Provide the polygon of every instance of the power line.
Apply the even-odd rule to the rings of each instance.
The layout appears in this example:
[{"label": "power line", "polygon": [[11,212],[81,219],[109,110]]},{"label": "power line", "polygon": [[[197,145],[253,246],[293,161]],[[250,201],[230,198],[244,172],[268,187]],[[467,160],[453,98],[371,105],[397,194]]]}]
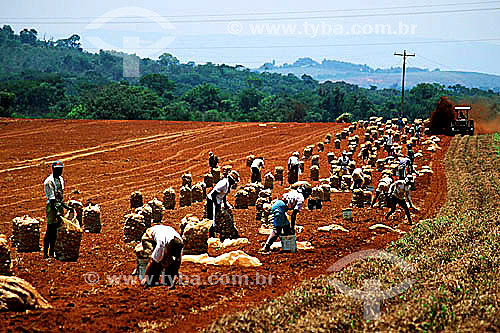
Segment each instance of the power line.
[{"label": "power line", "polygon": [[[367,46],[380,46],[403,45],[429,44],[444,43],[480,42],[499,41],[500,38],[488,38],[486,39],[478,39],[456,40],[445,40],[423,41],[415,41],[375,43],[340,44],[316,44],[306,45],[302,44],[292,45],[281,45],[259,46],[208,46],[186,47],[151,48],[142,47],[140,48],[118,48],[122,50],[138,50],[142,49],[147,50],[161,50],[165,49],[172,50],[189,50],[212,49],[265,49],[288,48],[330,47],[344,47]],[[90,50],[94,49],[97,50],[101,48],[85,48]]]},{"label": "power line", "polygon": [[[249,13],[236,13],[214,14],[198,14],[176,15],[158,15],[164,18],[202,17],[214,17],[237,16],[247,16],[270,15],[297,14],[319,13],[332,12],[344,12],[361,11],[382,10],[403,9],[420,8],[439,7],[458,6],[473,5],[486,4],[499,3],[500,1],[483,1],[459,3],[436,4],[422,5],[403,6],[387,7],[381,7],[350,9],[334,9],[316,10],[294,11],[259,12]],[[61,17],[57,18],[49,17],[20,17],[16,18],[4,17],[0,17],[0,19],[9,20],[22,20],[32,20],[45,19],[49,20],[58,19],[80,19],[115,18],[117,17],[99,16],[91,16],[71,17]],[[138,18],[138,16],[125,16],[119,18]]]},{"label": "power line", "polygon": [[[348,18],[376,17],[395,16],[423,15],[434,14],[443,14],[464,13],[479,12],[496,11],[500,10],[500,6],[493,8],[460,9],[454,10],[431,11],[413,12],[386,13],[370,14],[343,15],[323,16],[282,17],[262,18],[216,19],[212,20],[208,19],[196,20],[174,20],[170,21],[164,20],[165,22],[174,23],[220,23],[237,21],[242,22],[271,21],[284,21],[308,19],[314,20],[319,19]],[[40,22],[34,21],[30,22],[26,21],[27,22],[13,22],[10,24],[22,24],[26,25],[33,24],[43,24],[52,25],[67,24],[65,25],[74,24],[86,24],[90,22],[63,21],[55,22]],[[111,21],[104,24],[151,24],[156,23],[153,21],[131,21],[127,22],[123,21]]]}]

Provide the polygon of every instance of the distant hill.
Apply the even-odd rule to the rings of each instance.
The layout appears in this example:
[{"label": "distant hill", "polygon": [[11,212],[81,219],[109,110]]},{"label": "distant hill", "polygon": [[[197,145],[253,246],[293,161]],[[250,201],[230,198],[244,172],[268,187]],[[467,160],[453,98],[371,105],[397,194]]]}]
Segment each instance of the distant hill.
[{"label": "distant hill", "polygon": [[[328,81],[343,81],[363,87],[377,86],[379,88],[394,88],[396,89],[401,87],[401,76],[402,68],[395,67],[387,69],[374,69],[366,65],[355,64],[351,63],[332,60],[324,60],[320,63],[308,58],[300,58],[295,63],[278,66],[272,63],[267,63],[261,66],[257,71],[285,74],[293,74],[299,77],[306,74],[321,82]],[[406,85],[409,89],[421,83],[438,83],[447,86],[453,86],[458,84],[470,88],[490,89],[499,92],[500,90],[500,76],[496,75],[472,72],[446,71],[442,71],[438,69],[431,71],[424,69],[413,67],[407,67]]]}]

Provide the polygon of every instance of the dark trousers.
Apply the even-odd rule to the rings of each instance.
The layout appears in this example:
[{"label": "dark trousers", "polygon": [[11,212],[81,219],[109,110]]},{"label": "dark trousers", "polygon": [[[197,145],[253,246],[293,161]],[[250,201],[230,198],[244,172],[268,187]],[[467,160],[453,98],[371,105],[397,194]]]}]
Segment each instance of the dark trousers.
[{"label": "dark trousers", "polygon": [[57,229],[58,225],[56,224],[49,224],[48,223],[46,232],[44,238],[44,256],[47,256],[47,254],[53,257],[54,255],[55,246],[57,238]]},{"label": "dark trousers", "polygon": [[207,208],[207,218],[213,221],[212,225],[209,229],[209,237],[215,237],[215,223],[217,214],[221,211],[221,205],[209,198],[207,196],[207,204],[206,202]]},{"label": "dark trousers", "polygon": [[386,220],[387,219],[395,212],[397,205],[401,206],[404,210],[408,220],[410,224],[412,224],[410,212],[405,200],[404,199],[400,199],[393,196],[392,196],[386,201],[388,201],[388,205],[391,209],[386,216]]},{"label": "dark trousers", "polygon": [[275,227],[267,240],[265,246],[265,248],[268,252],[274,241],[275,241],[280,237],[278,236],[284,235],[284,236],[293,234],[291,228],[290,224],[287,224],[287,225],[279,227]]},{"label": "dark trousers", "polygon": [[290,185],[295,183],[299,181],[298,180],[299,165],[292,165],[288,173],[288,182]]},{"label": "dark trousers", "polygon": [[251,170],[251,182],[254,183],[261,183],[261,173],[258,167],[252,167]]},{"label": "dark trousers", "polygon": [[352,182],[354,182],[353,185],[353,189],[360,189],[362,184],[363,184],[363,181],[360,179],[356,179]]},{"label": "dark trousers", "polygon": [[367,150],[363,150],[362,155],[362,159],[364,164],[365,162],[365,161],[369,159],[369,151]]}]

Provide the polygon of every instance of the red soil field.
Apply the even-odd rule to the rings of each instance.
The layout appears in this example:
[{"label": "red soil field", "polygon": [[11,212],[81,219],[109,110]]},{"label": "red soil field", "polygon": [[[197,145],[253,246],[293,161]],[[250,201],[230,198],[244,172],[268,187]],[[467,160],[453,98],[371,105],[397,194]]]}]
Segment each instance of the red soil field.
[{"label": "red soil field", "polygon": [[[11,219],[27,214],[35,218],[45,218],[44,178],[50,174],[50,162],[61,159],[64,163],[65,200],[74,199],[101,205],[102,234],[83,234],[79,262],[64,262],[42,259],[42,253],[17,253],[13,248],[11,254],[14,265],[14,274],[30,282],[53,306],[52,310],[23,313],[0,313],[1,330],[80,331],[98,331],[139,330],[147,322],[159,322],[169,330],[195,331],[204,328],[224,314],[257,305],[267,299],[274,298],[295,287],[303,280],[326,273],[327,268],[342,257],[356,251],[382,247],[402,236],[391,231],[371,231],[367,228],[376,223],[383,223],[406,231],[411,228],[402,212],[398,212],[386,223],[383,209],[353,208],[353,221],[342,221],[342,209],[349,206],[352,193],[333,193],[331,202],[325,202],[322,210],[309,211],[306,206],[297,218],[297,224],[306,227],[297,237],[298,241],[310,241],[315,250],[265,255],[257,253],[267,237],[257,233],[260,223],[255,220],[255,207],[245,210],[234,210],[236,225],[242,237],[247,237],[251,243],[246,250],[248,254],[259,258],[263,265],[257,268],[209,266],[182,263],[181,273],[190,276],[199,276],[203,285],[181,285],[171,291],[162,286],[144,290],[138,285],[110,285],[107,276],[131,273],[135,267],[134,246],[123,243],[123,216],[129,212],[129,195],[136,190],[142,191],[146,202],[156,196],[161,201],[163,189],[173,186],[178,194],[182,174],[188,171],[193,174],[193,182],[201,181],[208,170],[208,151],[218,154],[222,165],[231,164],[240,174],[243,185],[250,181],[250,173],[244,161],[248,154],[262,155],[266,160],[266,173],[276,166],[285,166],[290,155],[295,149],[302,153],[304,147],[322,141],[327,133],[335,134],[344,128],[345,124],[268,124],[264,127],[253,123],[192,123],[149,121],[80,121],[58,120],[20,120],[0,119],[0,233],[11,236]],[[422,209],[414,218],[414,222],[434,216],[445,200],[446,184],[443,159],[451,138],[441,137],[441,150],[434,153],[424,152],[424,157],[416,161],[416,165],[430,165],[434,172],[430,184],[417,184],[417,190],[412,196],[414,203]],[[202,217],[204,204],[198,203],[190,207],[179,208],[164,214],[163,223],[178,228],[182,218],[189,213]],[[249,285],[207,283],[209,276],[225,275],[243,274],[249,276]],[[334,149],[332,141],[320,155],[320,178],[330,177],[326,154],[333,151],[337,157],[341,151]],[[316,228],[333,223],[344,225],[350,232],[319,233]],[[92,286],[85,282],[84,275],[90,271],[100,274],[100,281]],[[273,276],[272,283],[264,286],[253,283],[257,273],[263,276]],[[275,183],[273,197],[280,195],[286,188]],[[308,181],[311,161],[305,163],[306,171],[300,178]],[[374,186],[378,183],[381,173],[374,171]],[[234,190],[229,194],[229,202],[234,203]],[[341,149],[345,149],[347,140],[343,140]],[[355,132],[362,138],[363,129]],[[46,227],[42,222],[42,239]]]}]

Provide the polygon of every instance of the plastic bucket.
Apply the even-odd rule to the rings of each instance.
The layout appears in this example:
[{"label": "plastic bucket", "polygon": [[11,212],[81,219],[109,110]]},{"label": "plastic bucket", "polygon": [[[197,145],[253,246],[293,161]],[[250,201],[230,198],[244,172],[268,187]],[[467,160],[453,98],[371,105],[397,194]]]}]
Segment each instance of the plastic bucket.
[{"label": "plastic bucket", "polygon": [[352,219],[352,209],[348,208],[349,209],[343,209],[342,211],[342,215],[343,219],[350,220]]},{"label": "plastic bucket", "polygon": [[282,246],[282,250],[285,251],[289,251],[293,253],[297,252],[296,251],[296,235],[289,235],[287,236],[280,236],[280,238]]}]

